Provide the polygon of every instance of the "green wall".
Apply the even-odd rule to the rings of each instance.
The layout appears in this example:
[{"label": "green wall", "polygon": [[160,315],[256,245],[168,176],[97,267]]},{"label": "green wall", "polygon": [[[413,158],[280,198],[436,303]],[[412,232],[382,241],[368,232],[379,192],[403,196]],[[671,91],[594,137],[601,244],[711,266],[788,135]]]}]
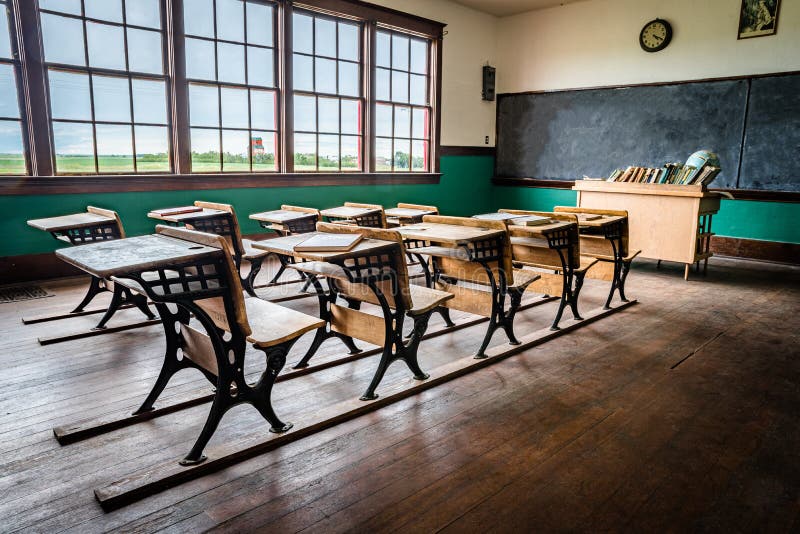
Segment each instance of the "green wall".
[{"label": "green wall", "polygon": [[[800,243],[800,203],[789,203],[739,200],[723,200],[719,213],[713,218],[713,231],[721,236],[792,243]],[[560,189],[496,186],[493,191],[493,208],[526,209],[547,211],[558,205],[576,205],[576,191]]]},{"label": "green wall", "polygon": [[455,215],[469,215],[491,210],[493,158],[489,156],[442,156],[441,161],[442,180],[439,185],[336,186],[310,187],[227,189],[195,191],[180,191],[22,196],[0,196],[0,235],[17,237],[3,240],[0,246],[0,257],[53,251],[63,245],[45,233],[27,226],[26,220],[84,211],[87,205],[94,205],[119,211],[128,236],[152,232],[155,221],[146,217],[146,213],[152,209],[190,204],[195,200],[215,201],[234,204],[245,234],[263,232],[256,222],[248,219],[247,214],[279,208],[280,204],[291,204],[322,208],[340,205],[346,201],[377,203],[390,207],[398,202],[423,203],[437,205],[443,213]]}]

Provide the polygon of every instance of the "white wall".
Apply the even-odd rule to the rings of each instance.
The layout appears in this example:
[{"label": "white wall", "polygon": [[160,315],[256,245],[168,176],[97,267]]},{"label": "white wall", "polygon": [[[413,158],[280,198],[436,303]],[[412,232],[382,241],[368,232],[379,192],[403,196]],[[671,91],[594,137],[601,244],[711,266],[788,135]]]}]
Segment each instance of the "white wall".
[{"label": "white wall", "polygon": [[[740,0],[590,0],[499,19],[497,28],[498,92],[514,92],[696,79],[800,70],[800,0],[782,0],[776,35],[742,40],[737,40]],[[645,53],[638,45],[638,35],[645,23],[657,17],[669,20],[673,28],[672,44],[658,53]]]},{"label": "white wall", "polygon": [[482,101],[481,86],[482,66],[487,63],[495,65],[497,57],[496,50],[496,17],[444,0],[370,0],[371,2],[447,24],[443,47],[442,104],[442,145],[484,146],[484,137],[489,135],[490,145],[494,147],[495,127],[495,103]]}]

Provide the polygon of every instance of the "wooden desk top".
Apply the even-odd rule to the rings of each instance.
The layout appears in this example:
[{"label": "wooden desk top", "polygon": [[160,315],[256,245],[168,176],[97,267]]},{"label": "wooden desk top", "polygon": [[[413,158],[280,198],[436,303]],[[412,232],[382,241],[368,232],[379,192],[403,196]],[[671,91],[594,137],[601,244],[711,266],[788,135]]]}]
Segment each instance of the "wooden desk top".
[{"label": "wooden desk top", "polygon": [[292,256],[313,261],[333,262],[355,257],[364,256],[397,246],[395,242],[364,238],[349,251],[342,251],[294,252],[294,246],[317,234],[324,234],[324,232],[312,232],[304,234],[293,235],[253,242],[252,247],[286,256]]},{"label": "wooden desk top", "polygon": [[154,212],[150,212],[146,215],[150,218],[176,223],[180,223],[186,220],[201,219],[228,213],[224,211],[215,209],[204,208],[200,211],[197,211],[172,215],[162,215]]},{"label": "wooden desk top", "polygon": [[578,224],[580,228],[601,228],[608,225],[625,219],[627,217],[621,216],[604,215],[597,219],[591,220],[585,218],[591,214],[564,212],[559,211],[559,213],[574,215],[578,218]]},{"label": "wooden desk top", "polygon": [[265,212],[250,214],[248,218],[259,221],[280,224],[291,221],[315,217],[317,216],[312,213],[288,210],[274,210]]},{"label": "wooden desk top", "polygon": [[574,223],[567,221],[555,221],[548,224],[532,226],[509,224],[508,228],[510,235],[514,236],[531,237],[544,237],[553,232],[567,228]]},{"label": "wooden desk top", "polygon": [[90,227],[102,224],[112,223],[116,220],[113,218],[87,212],[74,214],[40,219],[28,220],[27,224],[35,228],[48,232],[57,232],[72,229]]},{"label": "wooden desk top", "polygon": [[107,278],[113,276],[120,276],[128,273],[152,270],[162,266],[223,253],[218,249],[166,236],[153,234],[122,239],[92,243],[76,247],[56,250],[56,254],[60,259],[85,271],[99,278]]},{"label": "wooden desk top", "polygon": [[346,219],[351,218],[362,217],[370,214],[379,212],[379,209],[344,206],[340,206],[323,210],[320,210],[320,215],[325,217]]},{"label": "wooden desk top", "polygon": [[505,230],[493,230],[488,228],[472,227],[457,225],[425,222],[401,227],[395,229],[406,239],[413,239],[451,245],[459,245],[482,240],[502,234]]},{"label": "wooden desk top", "polygon": [[473,215],[472,218],[484,220],[505,221],[520,218],[526,217],[526,215],[501,212],[494,212],[492,213],[487,213],[483,214]]},{"label": "wooden desk top", "polygon": [[432,211],[414,209],[408,208],[397,208],[389,208],[384,210],[387,217],[408,218],[419,218],[425,215],[431,215],[436,213]]}]

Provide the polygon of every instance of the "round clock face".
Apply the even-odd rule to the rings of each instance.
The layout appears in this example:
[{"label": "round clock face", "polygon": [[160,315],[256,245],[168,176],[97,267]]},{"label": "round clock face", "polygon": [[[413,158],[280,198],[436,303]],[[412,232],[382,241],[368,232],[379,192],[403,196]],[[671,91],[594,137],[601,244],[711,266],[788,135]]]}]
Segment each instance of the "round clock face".
[{"label": "round clock face", "polygon": [[671,26],[666,20],[656,19],[644,25],[639,37],[639,41],[642,49],[648,52],[656,52],[665,48],[670,42],[672,35],[672,30]]}]

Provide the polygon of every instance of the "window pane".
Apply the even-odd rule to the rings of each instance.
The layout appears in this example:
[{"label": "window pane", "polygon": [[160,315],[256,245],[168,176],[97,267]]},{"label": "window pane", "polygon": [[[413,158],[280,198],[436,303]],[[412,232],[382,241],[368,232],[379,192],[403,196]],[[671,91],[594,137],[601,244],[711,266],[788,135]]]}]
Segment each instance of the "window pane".
[{"label": "window pane", "polygon": [[397,102],[408,102],[408,98],[409,86],[408,88],[409,78],[407,73],[392,71],[392,101]]},{"label": "window pane", "polygon": [[139,126],[135,126],[136,159],[138,172],[170,172],[168,130],[166,127],[150,126]]},{"label": "window pane", "polygon": [[16,118],[20,117],[18,100],[18,96],[14,71],[14,66],[6,64],[0,64],[0,117]]},{"label": "window pane", "polygon": [[336,57],[336,23],[330,20],[316,18],[315,23],[315,54],[330,57]]},{"label": "window pane", "polygon": [[220,139],[218,130],[192,129],[191,134],[192,168],[192,172],[220,172]]},{"label": "window pane", "polygon": [[271,91],[265,91],[251,90],[250,98],[251,112],[251,127],[256,129],[277,130],[275,118],[276,114],[275,103],[275,93]]},{"label": "window pane", "polygon": [[312,91],[314,90],[313,81],[313,58],[306,56],[295,54],[293,56],[293,82],[295,90]]},{"label": "window pane", "polygon": [[313,44],[312,40],[313,28],[313,18],[309,16],[297,13],[293,13],[293,20],[292,30],[293,42],[293,51],[311,54],[313,53]]},{"label": "window pane", "polygon": [[410,80],[410,102],[413,104],[418,104],[422,105],[427,104],[427,86],[426,88],[427,79],[425,76],[415,75],[411,75]]},{"label": "window pane", "polygon": [[118,173],[125,172],[134,172],[133,162],[132,131],[131,126],[115,125],[96,125],[98,165],[98,172]]},{"label": "window pane", "polygon": [[190,84],[189,89],[190,115],[190,124],[193,126],[219,126],[219,108],[218,91],[217,87]]},{"label": "window pane", "polygon": [[341,133],[357,134],[361,134],[360,122],[361,124],[361,112],[360,114],[361,104],[359,101],[343,100],[341,102]]},{"label": "window pane", "polygon": [[376,135],[388,137],[392,135],[392,105],[376,104]]},{"label": "window pane", "polygon": [[244,42],[244,5],[242,0],[216,0],[217,18],[216,22],[217,32],[217,38],[227,40],[239,42]]},{"label": "window pane", "polygon": [[56,170],[60,173],[95,173],[94,149],[92,128],[91,124],[63,123],[53,122],[54,141],[56,156]]},{"label": "window pane", "polygon": [[268,132],[253,132],[251,138],[252,160],[253,171],[259,172],[270,171],[277,171],[277,161],[276,154],[277,138],[276,134]]},{"label": "window pane", "polygon": [[163,74],[161,34],[160,32],[132,29],[128,28],[128,51],[129,67],[130,71],[157,74]]},{"label": "window pane", "polygon": [[360,146],[362,138],[354,136],[341,136],[341,167],[342,171],[360,170],[361,168]]},{"label": "window pane", "polygon": [[85,16],[89,18],[111,21],[112,22],[122,23],[123,19],[122,14],[122,5],[120,0],[84,0]]},{"label": "window pane", "polygon": [[339,167],[339,135],[319,135],[319,151],[318,155],[319,169],[321,171],[336,171]]},{"label": "window pane", "polygon": [[318,101],[319,132],[335,133],[339,132],[339,99],[323,98],[319,98]]},{"label": "window pane", "polygon": [[39,5],[41,9],[45,9],[67,13],[75,15],[81,15],[81,0],[39,0]]},{"label": "window pane", "polygon": [[376,139],[375,158],[376,170],[379,172],[386,172],[392,170],[392,139],[378,138]]},{"label": "window pane", "polygon": [[273,58],[274,54],[272,49],[268,49],[253,47],[248,47],[248,84],[270,87],[274,86],[274,71]]},{"label": "window pane", "polygon": [[218,43],[218,80],[221,81],[236,83],[245,83],[244,46],[224,43]]},{"label": "window pane", "polygon": [[85,74],[79,74],[60,71],[50,70],[48,74],[49,79],[51,111],[52,117],[56,119],[66,119],[91,120],[91,114],[89,84],[89,77]]},{"label": "window pane", "polygon": [[249,128],[248,93],[247,89],[227,88],[221,88],[222,117],[222,126],[236,128]]},{"label": "window pane", "polygon": [[27,171],[24,155],[24,151],[21,124],[15,121],[0,121],[0,174],[25,174]]},{"label": "window pane", "polygon": [[83,26],[81,21],[53,15],[42,13],[41,17],[43,42],[46,62],[86,66],[84,47]]},{"label": "window pane", "polygon": [[214,38],[214,25],[213,0],[183,0],[184,6],[184,26],[186,34]]},{"label": "window pane", "polygon": [[4,6],[0,6],[0,57],[5,58],[12,58],[12,54],[9,29],[8,11]]},{"label": "window pane", "polygon": [[89,53],[89,61],[91,67],[125,70],[125,58],[123,28],[121,27],[89,22],[87,25],[87,34]]},{"label": "window pane", "polygon": [[403,139],[394,139],[394,171],[410,171],[410,141]]},{"label": "window pane", "polygon": [[127,24],[147,27],[161,29],[161,21],[159,0],[126,0],[125,4],[126,12],[126,22]]},{"label": "window pane", "polygon": [[227,130],[223,130],[223,136],[222,140],[223,146],[223,172],[249,172],[250,168],[249,161],[249,152],[250,136],[247,131]]},{"label": "window pane", "polygon": [[[133,95],[134,117],[135,121],[139,123],[154,123],[167,124],[166,103],[166,85],[164,81],[136,79],[132,80]],[[137,143],[137,152],[139,148]]]},{"label": "window pane", "polygon": [[315,90],[318,92],[336,94],[336,61],[325,59],[315,58],[315,83]]},{"label": "window pane", "polygon": [[429,127],[428,110],[426,109],[414,108],[412,112],[412,137],[419,138],[428,139],[429,135]]},{"label": "window pane", "polygon": [[294,98],[294,120],[295,130],[300,131],[306,131],[311,132],[316,131],[316,101],[315,97],[296,95]]},{"label": "window pane", "polygon": [[269,6],[253,2],[247,2],[246,8],[247,43],[269,46],[273,46],[273,9]]},{"label": "window pane", "polygon": [[191,79],[212,80],[216,79],[215,73],[214,54],[214,42],[188,38],[185,40],[186,66],[186,76]]},{"label": "window pane", "polygon": [[427,149],[428,143],[425,141],[414,140],[412,143],[412,171],[426,171],[428,167],[427,162],[428,162]]},{"label": "window pane", "polygon": [[392,35],[392,68],[394,69],[407,70],[409,65],[409,40],[408,38],[396,35]]},{"label": "window pane", "polygon": [[407,107],[396,106],[394,110],[394,136],[397,137],[410,138],[411,120],[411,109]]},{"label": "window pane", "polygon": [[385,69],[378,68],[376,71],[376,98],[379,100],[384,100],[386,101],[390,100],[390,71]]},{"label": "window pane", "polygon": [[294,134],[294,167],[296,171],[303,171],[316,170],[316,135],[312,134]]},{"label": "window pane", "polygon": [[343,59],[358,61],[359,57],[359,27],[355,25],[338,22],[338,26],[339,36],[338,34],[339,41],[338,58]]},{"label": "window pane", "polygon": [[377,54],[376,62],[378,66],[387,67],[387,68],[391,66],[390,50],[390,34],[378,31],[377,35],[376,56]]},{"label": "window pane", "polygon": [[127,78],[100,76],[95,75],[92,77],[95,118],[98,121],[121,122],[131,122],[130,105],[130,98],[129,83]]},{"label": "window pane", "polygon": [[360,96],[359,85],[359,71],[358,64],[345,62],[339,62],[339,94],[349,96]]},{"label": "window pane", "polygon": [[427,54],[427,42],[415,39],[411,39],[410,50],[410,71],[422,74],[427,74],[427,65],[428,61]]}]

